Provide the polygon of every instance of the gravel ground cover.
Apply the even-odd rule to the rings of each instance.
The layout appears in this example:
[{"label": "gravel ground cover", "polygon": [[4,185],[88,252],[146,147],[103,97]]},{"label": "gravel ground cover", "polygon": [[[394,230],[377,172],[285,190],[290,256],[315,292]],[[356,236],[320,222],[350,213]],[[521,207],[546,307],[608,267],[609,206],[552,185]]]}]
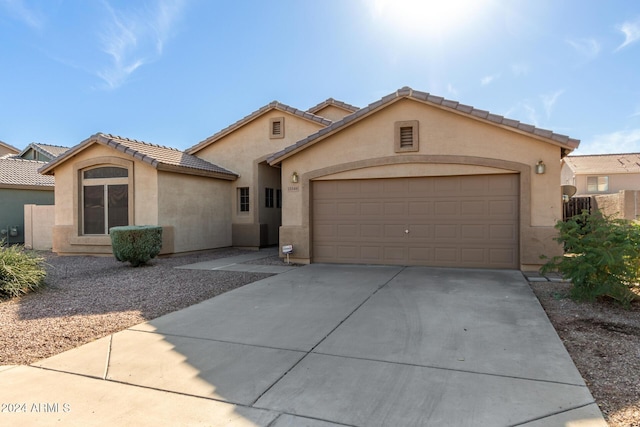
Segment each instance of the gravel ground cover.
[{"label": "gravel ground cover", "polygon": [[608,301],[599,301],[595,303],[577,303],[568,298],[569,284],[553,282],[530,282],[531,286],[568,351],[604,415],[611,427],[640,427],[640,304],[635,303],[629,311]]},{"label": "gravel ground cover", "polygon": [[[47,252],[40,254],[47,259],[47,286],[41,291],[18,298],[0,302],[0,365],[19,364],[29,364],[140,323],[189,306],[243,285],[271,276],[272,274],[217,271],[183,270],[173,267],[219,258],[244,254],[250,252],[234,249],[225,249],[178,256],[155,258],[145,266],[133,268],[110,257],[61,257]],[[276,256],[275,260],[262,262],[279,262]]]},{"label": "gravel ground cover", "polygon": [[[272,274],[197,270],[178,270],[173,267],[225,257],[250,253],[239,249],[223,249],[155,259],[146,266],[133,268],[110,257],[60,257],[50,253],[42,253],[48,264],[47,286],[44,290],[16,299],[0,301],[0,365],[29,364],[167,313],[178,310],[238,287],[267,277]],[[608,302],[576,303],[567,297],[569,284],[554,282],[530,282],[531,286],[586,382],[611,427],[640,426],[640,304],[635,304],[630,311]],[[275,255],[247,263],[267,265],[287,265]]]}]

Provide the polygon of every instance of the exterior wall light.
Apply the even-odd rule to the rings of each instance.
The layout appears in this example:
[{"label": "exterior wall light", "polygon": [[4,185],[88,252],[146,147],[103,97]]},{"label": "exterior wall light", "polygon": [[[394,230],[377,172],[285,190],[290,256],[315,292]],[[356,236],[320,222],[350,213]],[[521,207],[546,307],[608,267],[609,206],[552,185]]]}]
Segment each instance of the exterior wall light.
[{"label": "exterior wall light", "polygon": [[294,171],[291,176],[291,182],[294,183],[298,183],[299,181],[299,177],[297,173],[297,172]]},{"label": "exterior wall light", "polygon": [[546,170],[546,166],[541,159],[536,165],[535,168],[535,173],[538,174],[544,174]]}]

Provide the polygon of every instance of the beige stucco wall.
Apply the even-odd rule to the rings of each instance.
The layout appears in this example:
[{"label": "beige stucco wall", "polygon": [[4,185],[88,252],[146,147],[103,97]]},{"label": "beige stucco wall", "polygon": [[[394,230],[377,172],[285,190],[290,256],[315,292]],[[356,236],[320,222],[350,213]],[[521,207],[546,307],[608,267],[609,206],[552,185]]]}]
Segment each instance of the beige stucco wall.
[{"label": "beige stucco wall", "polygon": [[[554,225],[562,216],[560,187],[560,147],[540,140],[415,101],[404,99],[383,109],[353,125],[282,161],[283,191],[283,222],[280,244],[294,244],[296,262],[309,262],[312,258],[310,228],[310,195],[311,181],[317,179],[345,179],[381,177],[446,175],[489,173],[520,173],[521,194],[520,217],[521,264],[523,268],[536,268],[540,263],[539,254],[556,255],[561,250],[552,238],[555,234]],[[419,151],[399,154],[394,150],[394,122],[408,120],[419,120]],[[541,175],[534,174],[534,166],[540,159],[546,164],[546,173]],[[299,184],[290,183],[287,178],[295,171],[301,176]]]},{"label": "beige stucco wall", "polygon": [[640,216],[640,198],[639,191],[631,190],[623,190],[612,194],[602,194],[592,196],[592,200],[597,210],[607,216],[624,219],[633,220],[637,220]]},{"label": "beige stucco wall", "polygon": [[[613,194],[623,190],[640,190],[640,174],[617,174],[599,173],[601,174],[577,175],[575,176],[575,180],[577,189],[577,195]],[[609,190],[604,193],[589,193],[587,190],[587,176],[609,176]]]},{"label": "beige stucco wall", "polygon": [[42,250],[51,250],[53,241],[53,230],[55,214],[55,205],[39,205],[29,204],[24,206],[24,230],[25,246],[27,249]]},{"label": "beige stucco wall", "polygon": [[332,121],[338,121],[350,114],[352,114],[352,112],[337,107],[333,105],[328,105],[315,113],[317,115],[328,119]]},{"label": "beige stucco wall", "polygon": [[167,225],[173,226],[174,252],[182,252],[231,246],[231,204],[229,187],[233,184],[229,181],[204,177],[172,173],[160,171],[158,175],[158,224]]},{"label": "beige stucco wall", "polygon": [[[111,246],[109,236],[83,236],[80,229],[79,209],[78,205],[80,198],[79,171],[84,168],[101,164],[116,164],[120,166],[130,168],[130,181],[133,187],[129,189],[133,196],[133,203],[129,210],[133,217],[132,225],[158,225],[157,182],[157,171],[149,165],[138,161],[133,161],[132,158],[113,149],[99,144],[93,144],[55,168],[56,185],[55,190],[55,224],[53,228],[53,251],[62,254],[75,254],[79,253],[98,254],[111,254]],[[172,252],[171,247],[166,247],[163,251]]]},{"label": "beige stucco wall", "polygon": [[[234,225],[234,245],[245,246],[258,246],[260,241],[260,231],[261,211],[265,203],[260,203],[267,182],[262,182],[259,171],[259,164],[264,162],[270,155],[291,145],[322,128],[323,125],[277,110],[271,110],[194,154],[213,163],[218,164],[239,174],[239,178],[229,186],[229,193],[232,208],[231,219]],[[284,117],[284,138],[269,139],[270,118]],[[250,211],[240,213],[237,201],[237,190],[241,187],[248,187],[250,192]],[[270,174],[264,179],[271,180]],[[236,242],[241,240],[240,245]]]}]

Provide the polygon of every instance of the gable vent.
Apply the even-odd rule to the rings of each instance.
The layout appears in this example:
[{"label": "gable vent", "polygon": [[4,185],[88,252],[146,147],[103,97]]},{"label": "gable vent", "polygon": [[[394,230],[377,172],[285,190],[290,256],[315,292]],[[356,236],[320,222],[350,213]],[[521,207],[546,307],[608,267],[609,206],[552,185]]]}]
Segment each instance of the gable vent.
[{"label": "gable vent", "polygon": [[270,119],[270,130],[269,128],[270,134],[270,138],[284,138],[284,117],[280,117],[278,118],[274,118]]},{"label": "gable vent", "polygon": [[281,133],[281,122],[279,121],[274,121],[272,125],[273,125],[272,129],[272,133],[275,137],[275,135],[280,135]]},{"label": "gable vent", "polygon": [[405,148],[413,146],[413,127],[401,127],[400,130],[400,146],[401,148]]}]

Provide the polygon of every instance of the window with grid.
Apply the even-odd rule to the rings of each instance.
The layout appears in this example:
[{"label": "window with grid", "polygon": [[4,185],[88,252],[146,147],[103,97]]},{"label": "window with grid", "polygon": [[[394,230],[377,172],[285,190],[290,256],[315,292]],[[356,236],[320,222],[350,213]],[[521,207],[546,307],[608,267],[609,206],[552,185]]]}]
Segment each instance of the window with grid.
[{"label": "window with grid", "polygon": [[129,203],[128,170],[124,168],[110,166],[89,169],[84,171],[82,175],[82,230],[84,235],[103,235],[108,234],[111,227],[129,225]]},{"label": "window with grid", "polygon": [[588,176],[587,179],[587,191],[591,193],[601,192],[605,192],[609,191],[609,176]]},{"label": "window with grid", "polygon": [[250,203],[249,188],[247,187],[240,187],[242,188],[238,188],[238,206],[239,212],[249,212],[250,207]]},{"label": "window with grid", "polygon": [[265,188],[265,207],[268,208],[273,208],[274,206],[274,189],[272,188]]}]

